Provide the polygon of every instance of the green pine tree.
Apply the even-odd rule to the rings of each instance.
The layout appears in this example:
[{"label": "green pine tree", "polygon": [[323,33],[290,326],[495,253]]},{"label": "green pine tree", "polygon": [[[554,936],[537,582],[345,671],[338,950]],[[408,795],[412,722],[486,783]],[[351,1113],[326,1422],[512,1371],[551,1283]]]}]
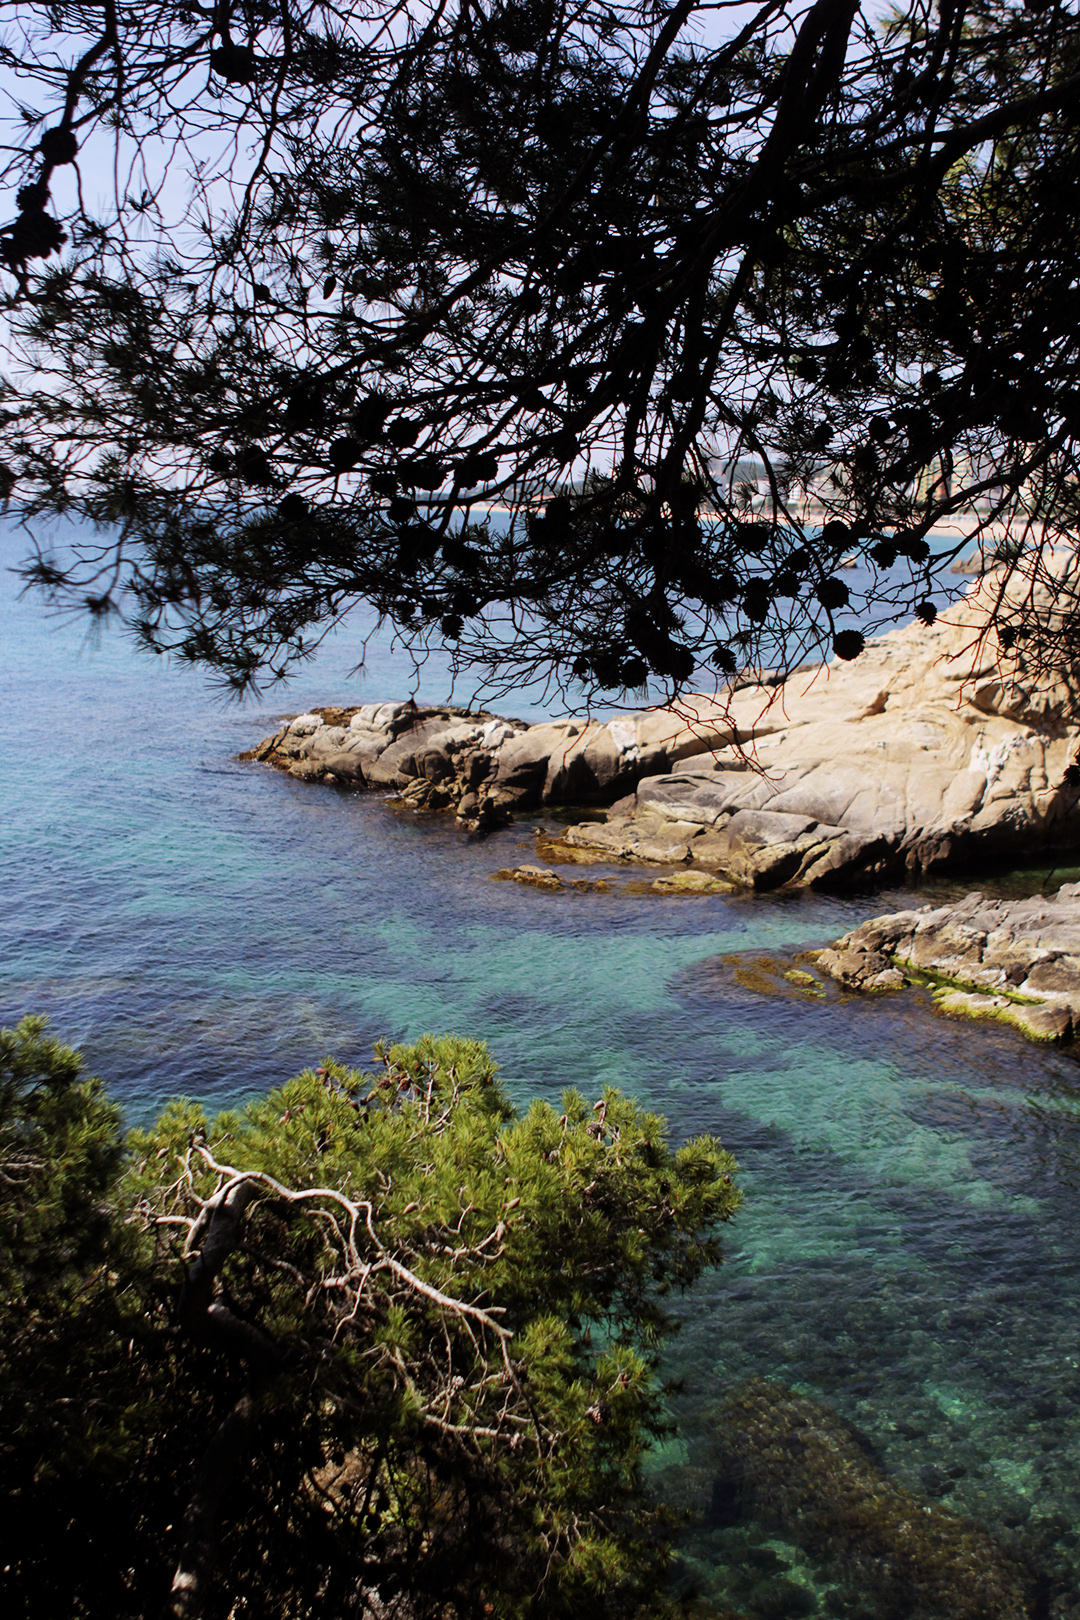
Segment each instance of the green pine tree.
[{"label": "green pine tree", "polygon": [[[5,1578],[15,1611],[132,1615],[170,1605],[174,1615],[473,1617],[612,1616],[660,1612],[670,1515],[643,1490],[642,1460],[667,1427],[660,1374],[661,1347],[677,1325],[670,1300],[720,1258],[715,1229],[738,1208],[734,1163],[711,1137],[671,1150],[662,1121],[610,1087],[592,1107],[576,1091],[516,1113],[482,1044],[444,1037],[383,1051],[373,1074],[326,1064],[242,1109],[208,1119],[196,1105],[179,1101],[121,1151],[116,1114],[71,1054],[31,1019],[5,1036],[7,1165],[34,1165],[21,1195],[30,1224],[11,1206],[0,1339],[0,1395],[11,1444],[3,1494],[18,1518]],[[54,1514],[61,1502],[75,1559],[50,1560]]]}]

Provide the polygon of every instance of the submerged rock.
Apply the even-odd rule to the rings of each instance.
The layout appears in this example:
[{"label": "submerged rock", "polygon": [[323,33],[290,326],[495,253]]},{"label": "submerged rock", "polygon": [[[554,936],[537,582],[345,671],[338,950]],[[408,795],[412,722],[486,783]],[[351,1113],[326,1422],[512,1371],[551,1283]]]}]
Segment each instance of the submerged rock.
[{"label": "submerged rock", "polygon": [[734,891],[736,885],[717,878],[710,873],[692,870],[674,873],[654,880],[651,886],[653,892],[661,894],[709,894],[730,893]]},{"label": "submerged rock", "polygon": [[518,867],[501,869],[494,874],[494,878],[499,881],[511,881],[542,889],[561,890],[564,886],[563,881],[554,870],[542,868],[527,864]]},{"label": "submerged rock", "polygon": [[581,878],[564,880],[553,870],[522,863],[519,867],[499,869],[491,876],[497,881],[510,881],[537,888],[551,890],[571,890],[577,892],[600,893],[612,893],[612,886],[604,879],[589,879]]},{"label": "submerged rock", "polygon": [[890,1478],[855,1431],[825,1405],[775,1383],[755,1378],[740,1388],[725,1406],[716,1430],[721,1452],[712,1516],[716,1524],[730,1523],[748,1511],[784,1532],[827,1568],[830,1578],[852,1594],[869,1601],[868,1614],[914,1620],[1031,1620],[1027,1575],[983,1528],[933,1501],[921,1498]]},{"label": "submerged rock", "polygon": [[935,1001],[943,1011],[975,1017],[990,1017],[1013,1025],[1034,1040],[1053,1041],[1073,1040],[1080,1029],[1080,884],[1068,884],[1052,895],[1017,901],[987,900],[979,893],[968,894],[959,904],[896,913],[871,919],[816,955],[816,967],[851,990],[899,989],[916,978],[936,983]]}]

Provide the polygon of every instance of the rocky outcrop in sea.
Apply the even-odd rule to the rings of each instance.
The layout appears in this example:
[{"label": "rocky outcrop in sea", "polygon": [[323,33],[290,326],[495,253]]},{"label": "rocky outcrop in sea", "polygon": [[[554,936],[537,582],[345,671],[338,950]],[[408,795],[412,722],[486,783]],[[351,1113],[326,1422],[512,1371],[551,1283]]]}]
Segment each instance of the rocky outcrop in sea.
[{"label": "rocky outcrop in sea", "polygon": [[873,992],[903,988],[914,980],[933,984],[936,1004],[944,1012],[1007,1022],[1032,1038],[1047,1041],[1072,1041],[1080,1031],[1080,884],[1063,885],[1055,894],[1014,901],[988,899],[974,892],[956,904],[905,911],[871,919],[814,956],[816,967],[846,988]]},{"label": "rocky outcrop in sea", "polygon": [[1010,606],[994,576],[986,576],[932,626],[918,621],[871,641],[857,661],[805,668],[779,684],[766,677],[711,696],[687,696],[678,705],[604,719],[585,718],[529,724],[486,713],[400,702],[319,709],[286,722],[250,754],[308,781],[394,790],[416,808],[453,811],[468,825],[494,825],[519,809],[551,804],[606,804],[608,814],[570,827],[562,843],[567,856],[698,867],[722,880],[763,890],[786,885],[843,886],[1080,846],[1080,789],[1065,778],[1077,748],[1073,730],[1078,694],[1072,681],[1038,678],[1026,665],[1021,640],[1006,652],[995,631],[982,635],[991,606],[1007,622]]},{"label": "rocky outcrop in sea", "polygon": [[324,707],[283,722],[278,731],[242,757],[267,762],[300,779],[353,788],[394,789],[415,809],[452,810],[464,821],[505,819],[513,810],[547,804],[609,803],[633,788],[643,777],[669,772],[679,761],[731,737],[719,703],[716,725],[701,725],[695,710],[660,709],[602,720],[584,718],[535,724],[450,706],[433,707],[398,701],[352,707]]}]

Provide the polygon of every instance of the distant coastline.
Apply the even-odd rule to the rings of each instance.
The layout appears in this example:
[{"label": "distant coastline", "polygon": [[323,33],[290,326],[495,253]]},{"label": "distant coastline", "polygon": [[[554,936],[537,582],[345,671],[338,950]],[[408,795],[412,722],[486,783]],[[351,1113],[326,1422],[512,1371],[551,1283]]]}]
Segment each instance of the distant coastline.
[{"label": "distant coastline", "polygon": [[[1007,540],[1020,540],[1026,538],[1037,544],[1042,543],[1046,536],[1044,524],[1039,521],[1013,520],[1007,523],[996,520],[991,521],[975,512],[969,511],[951,515],[936,525],[932,532],[936,534],[955,534],[959,540],[978,532],[991,545]],[[798,522],[808,526],[821,527],[835,516],[819,506],[808,503],[802,503],[793,507],[792,514]]]},{"label": "distant coastline", "polygon": [[[977,533],[990,547],[1008,540],[1016,541],[1026,540],[1035,545],[1043,544],[1047,537],[1044,523],[1036,520],[991,521],[973,511],[952,514],[936,525],[931,532],[937,535],[955,535],[958,541]],[[793,503],[790,509],[792,518],[801,525],[818,528],[835,519],[836,515],[813,502]],[[514,509],[501,503],[477,503],[477,510],[509,515]],[[717,512],[704,512],[705,519],[719,517]],[[755,509],[755,515],[764,515],[764,508]]]}]

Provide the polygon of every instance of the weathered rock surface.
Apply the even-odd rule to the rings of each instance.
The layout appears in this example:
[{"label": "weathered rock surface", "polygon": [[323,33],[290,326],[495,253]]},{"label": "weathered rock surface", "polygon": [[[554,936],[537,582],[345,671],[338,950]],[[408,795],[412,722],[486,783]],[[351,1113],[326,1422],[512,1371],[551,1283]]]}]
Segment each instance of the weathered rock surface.
[{"label": "weathered rock surface", "polygon": [[858,660],[801,671],[782,684],[746,684],[727,694],[683,698],[678,706],[611,718],[527,724],[484,713],[398,702],[316,710],[287,722],[249,754],[307,780],[396,790],[417,808],[452,809],[469,825],[493,825],[517,808],[549,803],[608,803],[609,815],[568,829],[565,848],[599,852],[600,857],[697,867],[724,880],[764,890],[784,885],[840,886],[932,871],[997,856],[1080,846],[1080,789],[1063,781],[1077,744],[1073,733],[1080,695],[1072,685],[1035,680],[1019,655],[979,639],[1001,582],[987,575],[931,627],[916,621],[870,643]]},{"label": "weathered rock surface", "polygon": [[791,883],[834,886],[910,873],[916,876],[991,857],[1080,846],[1080,789],[1063,782],[1076,747],[1077,690],[1063,682],[1036,681],[1019,655],[1001,653],[994,632],[983,646],[979,636],[1000,581],[989,575],[932,626],[916,622],[871,642],[859,659],[801,673],[779,686],[744,687],[724,700],[686,699],[680,709],[694,735],[720,734],[726,723],[735,739],[674,758],[669,772],[642,776],[633,799],[614,806],[604,826],[589,823],[568,830],[567,842],[638,860],[688,861],[760,889]]},{"label": "weathered rock surface", "polygon": [[1012,1024],[1031,1038],[1046,1041],[1071,1040],[1080,1032],[1080,884],[1063,885],[1054,896],[1017,901],[989,900],[974,892],[958,904],[893,914],[871,919],[816,956],[816,966],[847,988],[872,991],[903,988],[912,975],[945,981],[934,996],[941,1010],[976,1017],[991,1017]]},{"label": "weathered rock surface", "polygon": [[531,729],[523,722],[449,706],[421,708],[414,703],[398,701],[352,707],[323,707],[283,722],[277,732],[241,758],[267,762],[302,780],[349,787],[396,789],[417,805],[433,809],[457,808],[474,821],[494,818],[497,805],[491,789],[499,751],[505,744],[527,736]]},{"label": "weathered rock surface", "polygon": [[[495,823],[513,809],[548,803],[609,802],[633,788],[642,776],[666,773],[677,763],[734,735],[719,712],[707,725],[689,724],[681,712],[661,710],[603,720],[571,720],[533,724],[451,707],[421,707],[411,703],[396,702],[347,708],[325,707],[291,719],[242,758],[266,761],[302,780],[345,786],[395,789],[417,808],[455,809],[461,819],[475,823]],[[678,837],[668,837],[650,859],[686,859]]]}]

